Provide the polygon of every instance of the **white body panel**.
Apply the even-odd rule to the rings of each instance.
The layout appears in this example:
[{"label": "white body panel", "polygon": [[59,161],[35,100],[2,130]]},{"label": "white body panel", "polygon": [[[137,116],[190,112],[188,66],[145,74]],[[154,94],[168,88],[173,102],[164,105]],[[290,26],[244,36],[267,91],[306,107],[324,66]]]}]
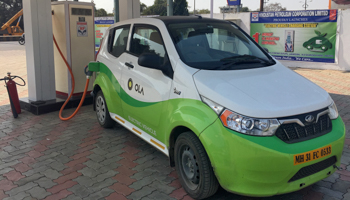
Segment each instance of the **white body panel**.
[{"label": "white body panel", "polygon": [[195,74],[194,79],[200,94],[233,111],[247,116],[259,118],[272,118],[296,115],[313,111],[329,106],[333,102],[328,93],[320,87],[277,62],[277,64],[273,66],[261,68],[244,70],[218,71],[212,71],[202,70]]},{"label": "white body panel", "polygon": [[[137,57],[125,52],[122,60],[115,61],[110,62],[118,65],[123,72],[122,78],[111,69],[124,89],[130,96],[139,101],[146,102],[156,102],[179,98],[201,100],[200,94],[223,106],[233,111],[247,116],[259,118],[275,118],[296,115],[313,111],[327,107],[332,103],[332,99],[327,92],[315,84],[285,67],[277,61],[274,66],[265,67],[253,69],[220,71],[210,70],[201,70],[190,67],[182,62],[165,25],[160,19],[150,18],[144,19],[142,18],[123,21],[110,27],[109,29],[127,24],[149,24],[157,27],[160,31],[172,66],[174,71],[174,79],[158,79],[163,75],[161,71],[141,67],[137,65]],[[134,83],[141,83],[150,96],[142,95],[134,91],[129,91],[127,87],[127,79],[133,77]],[[106,55],[106,48],[103,48],[99,56],[99,60],[103,62],[109,59]],[[131,62],[135,67],[135,69],[130,69],[124,65],[126,61]],[[132,32],[130,32],[127,50],[130,48],[130,39]],[[105,39],[104,43],[106,47],[107,43]]]}]

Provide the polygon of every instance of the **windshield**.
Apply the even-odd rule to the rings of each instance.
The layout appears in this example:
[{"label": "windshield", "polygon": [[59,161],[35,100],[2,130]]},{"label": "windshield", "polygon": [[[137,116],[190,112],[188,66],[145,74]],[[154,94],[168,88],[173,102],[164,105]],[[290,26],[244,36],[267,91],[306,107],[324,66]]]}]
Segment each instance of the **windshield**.
[{"label": "windshield", "polygon": [[273,65],[275,63],[271,57],[270,57],[254,44],[254,42],[234,25],[228,22],[208,22],[210,23],[205,22],[177,23],[169,24],[168,26],[169,32],[174,42],[176,48],[183,62],[190,66],[198,69],[217,70],[225,70],[246,69],[264,67]]}]

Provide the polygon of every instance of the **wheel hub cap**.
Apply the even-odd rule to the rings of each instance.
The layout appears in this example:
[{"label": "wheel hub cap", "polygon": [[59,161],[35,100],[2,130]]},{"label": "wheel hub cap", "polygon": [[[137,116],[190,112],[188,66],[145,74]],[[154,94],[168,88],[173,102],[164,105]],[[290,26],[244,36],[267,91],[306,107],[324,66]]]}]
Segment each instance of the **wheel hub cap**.
[{"label": "wheel hub cap", "polygon": [[102,97],[100,95],[97,99],[96,104],[96,109],[98,120],[103,123],[105,119],[105,103]]},{"label": "wheel hub cap", "polygon": [[182,165],[185,176],[189,179],[192,183],[197,184],[199,183],[199,170],[195,155],[194,155],[193,151],[189,148],[187,148],[183,151],[182,158]]}]

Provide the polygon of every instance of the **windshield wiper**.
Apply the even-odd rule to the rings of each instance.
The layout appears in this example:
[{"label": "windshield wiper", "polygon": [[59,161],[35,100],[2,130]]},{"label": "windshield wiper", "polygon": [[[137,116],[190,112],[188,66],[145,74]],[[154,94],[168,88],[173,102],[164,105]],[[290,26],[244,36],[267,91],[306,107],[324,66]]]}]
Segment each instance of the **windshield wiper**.
[{"label": "windshield wiper", "polygon": [[234,56],[221,59],[220,61],[234,61],[238,59],[240,60],[245,59],[253,59],[257,60],[256,59],[264,62],[270,64],[271,62],[271,61],[260,58],[256,56],[250,55],[246,55],[246,54],[244,55]]},{"label": "windshield wiper", "polygon": [[242,61],[232,62],[227,62],[219,66],[213,68],[210,70],[223,70],[231,67],[235,65],[248,64],[254,63],[258,63],[262,64],[262,63],[266,64],[265,63],[258,60],[240,60]]},{"label": "windshield wiper", "polygon": [[[268,61],[258,57],[254,56],[247,55],[243,55],[241,56],[235,56],[222,59],[220,61],[224,62],[222,65],[211,68],[211,70],[222,70],[227,69],[235,65],[250,64],[254,63],[258,63],[268,65],[274,64],[270,61]],[[240,69],[243,67],[239,67]]]}]

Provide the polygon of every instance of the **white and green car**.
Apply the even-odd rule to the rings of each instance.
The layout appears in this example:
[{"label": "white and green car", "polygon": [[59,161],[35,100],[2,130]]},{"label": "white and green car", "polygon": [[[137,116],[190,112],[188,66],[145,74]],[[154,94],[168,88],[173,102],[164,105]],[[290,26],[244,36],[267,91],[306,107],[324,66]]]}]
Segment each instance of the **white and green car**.
[{"label": "white and green car", "polygon": [[273,58],[236,25],[230,22],[193,16],[195,17],[165,17],[134,19],[121,22],[110,27],[104,39],[96,62],[89,64],[89,70],[97,72],[94,84],[94,105],[99,123],[104,127],[112,127],[116,121],[169,157],[171,166],[175,166],[182,185],[191,197],[198,199],[209,197],[217,191],[219,184],[229,192],[250,196],[269,196],[296,191],[323,179],[335,172],[340,163],[344,143],[345,129],[343,122],[332,99],[326,91],[281,64]]}]

